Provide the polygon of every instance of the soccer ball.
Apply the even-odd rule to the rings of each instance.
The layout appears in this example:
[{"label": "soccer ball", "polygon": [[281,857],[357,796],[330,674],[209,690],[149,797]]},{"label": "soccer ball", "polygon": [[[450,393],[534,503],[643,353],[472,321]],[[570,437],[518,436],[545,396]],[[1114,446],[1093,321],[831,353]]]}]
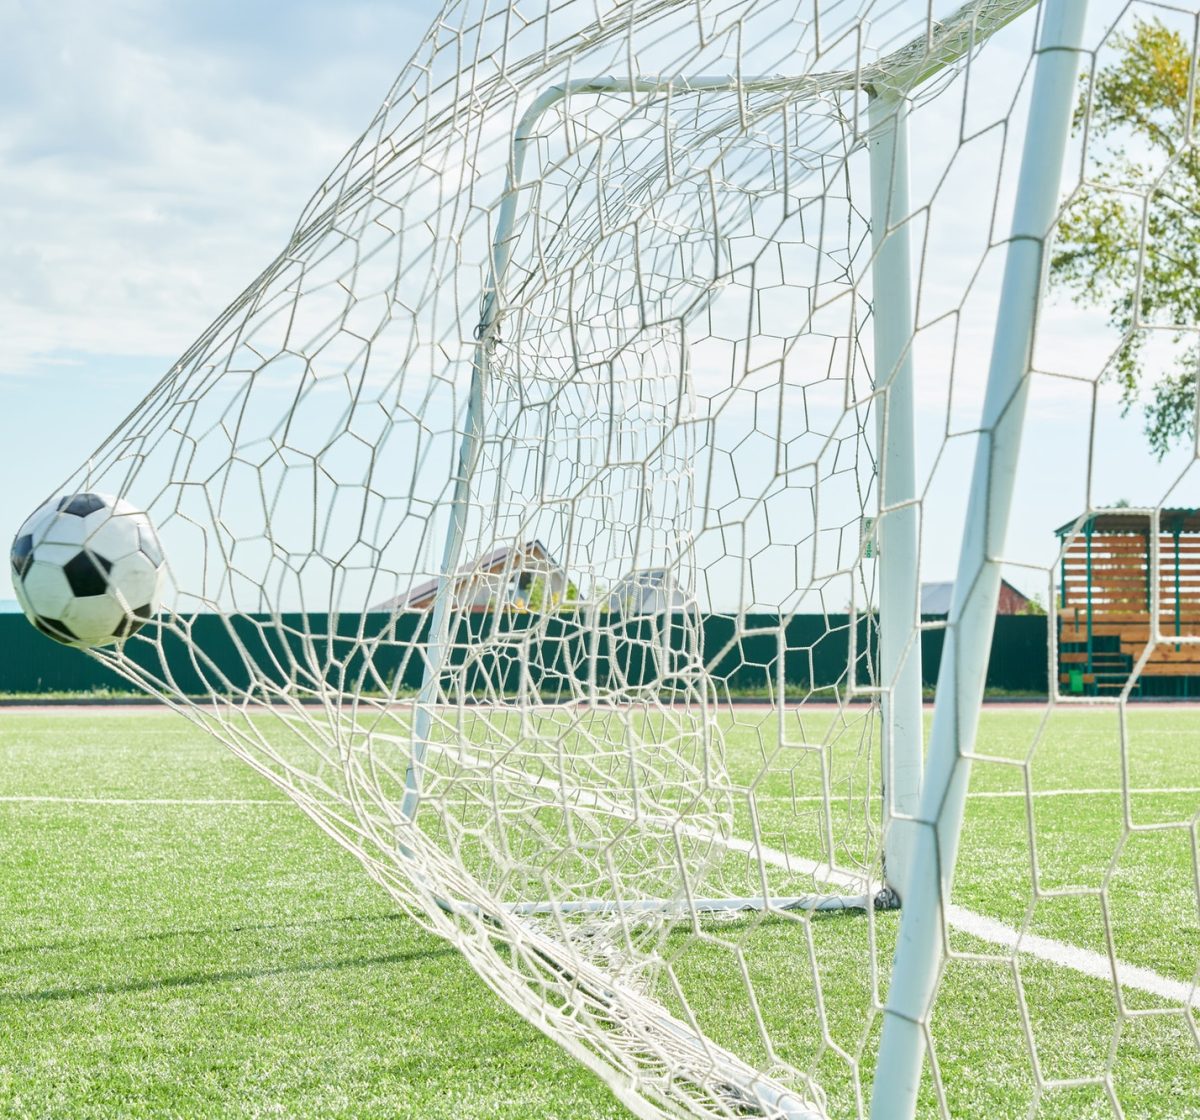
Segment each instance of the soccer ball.
[{"label": "soccer ball", "polygon": [[148,516],[126,501],[101,494],[81,492],[51,500],[29,517],[17,533],[11,549],[13,584],[20,604],[32,624],[44,634],[61,643],[86,648],[106,645],[127,638],[143,626],[158,610],[165,567],[162,549]]}]

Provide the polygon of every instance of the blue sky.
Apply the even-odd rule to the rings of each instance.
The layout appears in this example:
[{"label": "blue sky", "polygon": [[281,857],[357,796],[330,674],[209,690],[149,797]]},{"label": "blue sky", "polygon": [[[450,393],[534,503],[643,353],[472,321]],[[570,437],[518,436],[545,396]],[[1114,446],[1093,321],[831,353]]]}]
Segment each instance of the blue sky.
[{"label": "blue sky", "polygon": [[[0,46],[0,282],[0,471],[0,527],[11,533],[138,402],[173,361],[279,249],[312,191],[364,127],[436,11],[430,3],[173,3],[126,0],[99,5],[73,0],[53,5],[1,2],[6,35]],[[1085,447],[1093,387],[1085,381],[1042,379],[1035,385],[1035,417],[1028,436],[1010,554],[1028,564],[1053,563],[1053,527],[1077,514],[1089,497],[1087,466],[1071,448]],[[987,339],[962,342],[950,441],[945,442],[945,386],[933,377],[917,388],[925,471],[942,451],[927,507],[926,579],[953,577],[964,475],[969,468]],[[1121,420],[1114,393],[1102,389],[1096,414],[1097,450],[1089,488],[1092,502],[1160,503],[1192,457],[1185,451],[1159,466],[1146,453],[1137,417]],[[1048,347],[1047,367],[1070,374],[1095,347],[1095,317],[1066,313]],[[1200,505],[1195,469],[1170,501]],[[1037,577],[1014,569],[1013,580],[1032,590],[1045,588]],[[1028,52],[1025,31],[1015,29],[1012,49]]]},{"label": "blue sky", "polygon": [[0,492],[0,524],[9,534],[136,404],[184,348],[278,251],[310,193],[367,123],[435,11],[431,4],[212,2],[15,3],[3,0],[0,46],[0,274],[0,468],[7,483]]}]

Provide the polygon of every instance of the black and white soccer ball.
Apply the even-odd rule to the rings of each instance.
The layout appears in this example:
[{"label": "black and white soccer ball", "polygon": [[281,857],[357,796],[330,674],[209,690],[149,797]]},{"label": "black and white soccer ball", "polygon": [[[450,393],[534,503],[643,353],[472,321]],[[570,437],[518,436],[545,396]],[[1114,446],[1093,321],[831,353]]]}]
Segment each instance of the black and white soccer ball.
[{"label": "black and white soccer ball", "polygon": [[102,494],[81,492],[50,500],[29,517],[17,533],[11,551],[13,585],[22,608],[35,627],[57,642],[85,648],[107,645],[131,636],[155,615],[159,607],[165,570],[163,551],[149,518],[129,502]]}]

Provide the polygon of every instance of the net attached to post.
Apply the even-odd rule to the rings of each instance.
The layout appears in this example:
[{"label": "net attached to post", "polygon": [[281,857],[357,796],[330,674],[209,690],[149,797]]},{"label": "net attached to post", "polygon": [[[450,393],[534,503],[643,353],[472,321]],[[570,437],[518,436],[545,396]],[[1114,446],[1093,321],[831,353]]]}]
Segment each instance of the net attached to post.
[{"label": "net attached to post", "polygon": [[[1002,240],[989,216],[1003,194],[999,157],[971,180],[988,198],[982,227],[942,258],[959,234],[939,182],[960,174],[975,71],[989,38],[1030,6],[1006,1],[950,7],[744,3],[723,6],[541,3],[488,6],[448,3],[364,134],[312,198],[285,249],[187,353],[71,483],[73,489],[120,493],[148,512],[169,558],[172,585],[161,617],[102,659],[212,732],[286,792],[418,921],[458,948],[497,994],[602,1077],[637,1115],[805,1117],[865,1114],[895,925],[874,909],[888,884],[886,791],[894,777],[893,719],[880,719],[900,670],[878,664],[876,571],[882,523],[923,494],[880,496],[881,415],[912,338],[883,363],[869,339],[874,305],[891,291],[872,229],[870,147],[897,117],[867,109],[882,97],[910,113],[926,196],[903,212],[883,206],[887,233],[913,221],[926,231],[911,265],[936,359],[955,377],[955,331],[978,274]],[[1031,20],[1017,24],[996,67],[1016,90],[1032,67]],[[1009,116],[998,96],[979,135],[1002,135]],[[912,658],[921,640],[913,610],[895,649]]]}]

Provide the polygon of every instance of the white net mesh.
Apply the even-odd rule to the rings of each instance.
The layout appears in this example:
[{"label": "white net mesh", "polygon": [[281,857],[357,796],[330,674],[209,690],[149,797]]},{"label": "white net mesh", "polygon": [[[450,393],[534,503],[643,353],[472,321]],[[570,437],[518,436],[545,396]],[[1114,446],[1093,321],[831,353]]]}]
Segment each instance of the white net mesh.
[{"label": "white net mesh", "polygon": [[[1036,18],[1025,3],[976,3],[961,10],[864,3],[611,4],[460,2],[446,6],[365,133],[310,201],[287,247],[197,342],[72,482],[72,489],[119,493],[149,514],[168,556],[172,586],[160,619],[102,658],[212,731],[287,792],[413,915],[459,948],[493,990],[603,1076],[639,1115],[865,1115],[897,924],[871,905],[885,885],[881,698],[897,681],[880,668],[875,638],[878,528],[902,506],[922,509],[922,552],[958,550],[924,513],[953,464],[963,405],[995,321],[992,269],[1002,257],[1027,106]],[[1113,966],[1099,981],[1076,963],[1021,963],[1042,887],[1029,852],[1010,909],[956,934],[920,1105],[932,1114],[1012,1114],[1007,1098],[943,1071],[1001,1066],[1024,1108],[1060,1116],[1122,1110],[1119,1045],[1069,1076],[1048,1056],[1071,1035],[1039,993],[1040,968],[1063,973],[1069,998],[1119,997],[1103,1021],[1116,1039],[1142,1011],[1169,1014],[1179,1076],[1196,1070],[1195,982],[1172,957],[1171,983],[1142,1008],[1125,1003],[1111,938],[1095,955]],[[878,430],[893,371],[868,341],[883,284],[871,227],[868,103],[890,97],[910,113],[914,201],[887,224],[911,232],[917,312],[902,351],[917,355],[934,408],[919,489],[880,508]],[[1171,859],[1194,969],[1200,889],[1177,872],[1197,852],[1194,799],[1155,823],[1189,839]],[[1006,1040],[965,1044],[974,988],[992,991]],[[1036,773],[1037,727],[1009,749],[979,749],[1004,772]],[[968,892],[996,833],[967,831]],[[1032,780],[1011,791],[1031,830],[1036,822]],[[1094,388],[1101,368],[1065,374]],[[906,651],[921,639],[910,611]]]}]

